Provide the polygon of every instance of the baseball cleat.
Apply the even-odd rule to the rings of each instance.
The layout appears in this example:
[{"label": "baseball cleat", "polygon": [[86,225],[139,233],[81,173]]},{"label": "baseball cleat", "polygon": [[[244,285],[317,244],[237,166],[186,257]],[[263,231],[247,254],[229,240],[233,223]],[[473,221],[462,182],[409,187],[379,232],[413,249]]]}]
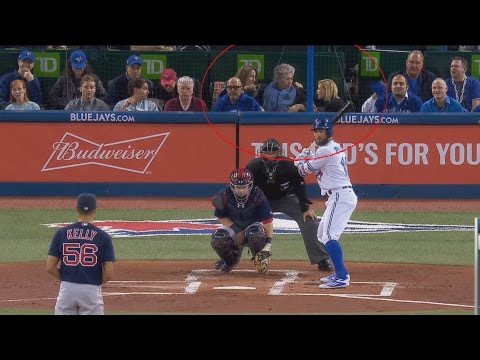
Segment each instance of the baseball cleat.
[{"label": "baseball cleat", "polygon": [[323,284],[319,285],[319,288],[324,289],[328,289],[345,288],[349,286],[349,278],[344,279],[340,279],[334,278],[334,279],[325,283],[321,283]]},{"label": "baseball cleat", "polygon": [[[336,277],[336,275],[337,274],[333,273],[332,274],[326,277],[321,278],[320,281],[326,283],[332,281],[334,281]],[[350,276],[348,273],[346,278],[349,282],[350,280]]]}]

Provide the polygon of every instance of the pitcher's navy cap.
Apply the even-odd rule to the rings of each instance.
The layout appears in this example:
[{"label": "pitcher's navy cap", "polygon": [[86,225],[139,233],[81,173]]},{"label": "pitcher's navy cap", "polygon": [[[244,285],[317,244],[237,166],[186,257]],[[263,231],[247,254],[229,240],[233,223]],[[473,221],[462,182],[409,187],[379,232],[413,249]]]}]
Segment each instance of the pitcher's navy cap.
[{"label": "pitcher's navy cap", "polygon": [[77,203],[77,208],[81,209],[85,211],[90,211],[94,209],[96,209],[96,197],[94,194],[88,193],[83,193],[78,196]]}]

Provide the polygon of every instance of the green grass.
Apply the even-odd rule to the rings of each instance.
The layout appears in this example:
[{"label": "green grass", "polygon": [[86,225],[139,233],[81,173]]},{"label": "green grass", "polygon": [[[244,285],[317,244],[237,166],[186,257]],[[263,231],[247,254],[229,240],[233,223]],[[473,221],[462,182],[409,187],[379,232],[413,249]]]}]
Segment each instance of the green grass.
[{"label": "green grass", "polygon": [[[473,229],[472,232],[427,232],[368,234],[344,234],[341,239],[346,261],[437,264],[460,265],[473,265]],[[59,222],[73,222],[76,218],[75,212],[62,209],[44,209],[12,210],[2,209],[0,213],[0,221],[2,228],[0,235],[0,263],[42,261],[46,259],[50,241],[56,229],[44,227],[40,224]],[[216,255],[210,247],[210,238],[207,234],[199,236],[162,236],[127,238],[114,238],[115,253],[118,260],[194,260],[215,259]],[[351,219],[361,221],[428,224],[447,224],[472,225],[476,213],[416,213],[390,212],[386,213],[356,212]],[[208,210],[189,211],[177,210],[122,210],[98,209],[98,220],[157,220],[203,218],[213,218],[212,211]],[[307,255],[300,235],[276,235],[273,242],[273,254],[277,260],[307,260]],[[245,250],[243,256],[247,256]]]},{"label": "green grass", "polygon": [[[346,261],[400,263],[440,264],[473,266],[474,248],[474,236],[472,232],[422,232],[374,234],[344,234],[341,239]],[[0,235],[0,263],[17,262],[45,261],[51,239],[56,230],[40,225],[47,223],[76,221],[75,210],[52,209],[8,210],[3,208],[0,212],[0,221],[2,228]],[[164,236],[125,238],[113,238],[117,260],[209,260],[217,257],[210,245],[210,238],[207,234],[200,236]],[[363,213],[356,211],[351,220],[398,223],[473,225],[473,219],[478,213],[456,213],[392,212],[381,213],[368,211]],[[192,211],[170,210],[98,210],[98,220],[156,220],[206,218],[213,218],[212,211],[204,210]],[[273,242],[273,256],[279,260],[308,260],[301,235],[275,235]],[[381,313],[387,315],[472,315],[474,310],[463,310],[447,309],[439,311],[395,312]],[[53,315],[53,310],[40,310],[5,308],[0,308],[0,315]],[[106,315],[139,314],[153,314],[140,312],[107,312]],[[380,313],[361,313],[361,315],[377,315]],[[243,258],[248,257],[246,249],[243,254]]]},{"label": "green grass", "polygon": [[20,309],[14,308],[0,308],[0,315],[54,315],[54,309],[49,310],[41,309],[23,309],[25,308]]}]

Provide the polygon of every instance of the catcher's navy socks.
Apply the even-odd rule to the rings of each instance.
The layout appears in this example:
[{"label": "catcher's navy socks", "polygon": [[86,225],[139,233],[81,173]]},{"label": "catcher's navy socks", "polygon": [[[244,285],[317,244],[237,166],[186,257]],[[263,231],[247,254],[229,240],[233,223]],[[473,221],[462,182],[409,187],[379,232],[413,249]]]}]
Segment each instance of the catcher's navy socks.
[{"label": "catcher's navy socks", "polygon": [[332,261],[333,265],[335,269],[336,277],[339,279],[346,279],[348,273],[344,264],[343,258],[343,254],[341,246],[337,240],[330,240],[325,245],[328,253]]}]

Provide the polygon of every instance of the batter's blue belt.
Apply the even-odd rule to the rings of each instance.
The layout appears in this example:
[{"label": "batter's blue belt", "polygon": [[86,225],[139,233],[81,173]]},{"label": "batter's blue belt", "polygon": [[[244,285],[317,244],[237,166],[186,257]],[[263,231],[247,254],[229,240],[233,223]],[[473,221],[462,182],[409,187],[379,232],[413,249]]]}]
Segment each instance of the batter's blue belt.
[{"label": "batter's blue belt", "polygon": [[326,194],[330,196],[332,193],[342,189],[345,189],[352,188],[352,186],[344,186],[342,187],[335,188],[333,189],[327,190]]}]

